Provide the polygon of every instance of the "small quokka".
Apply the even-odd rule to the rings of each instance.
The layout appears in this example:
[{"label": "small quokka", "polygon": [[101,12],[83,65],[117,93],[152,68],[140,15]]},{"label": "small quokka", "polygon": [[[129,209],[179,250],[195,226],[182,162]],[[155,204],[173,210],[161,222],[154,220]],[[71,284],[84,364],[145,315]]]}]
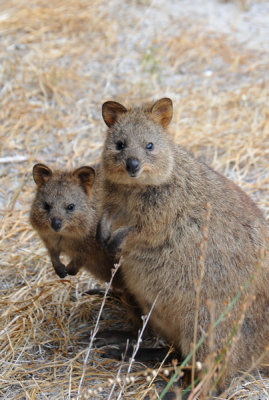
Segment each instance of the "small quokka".
[{"label": "small quokka", "polygon": [[[99,223],[97,239],[101,242],[113,247],[113,242],[124,239],[121,251],[123,262],[121,269],[126,287],[134,295],[144,314],[148,314],[156,300],[150,319],[151,326],[185,356],[191,351],[194,333],[197,285],[201,281],[198,318],[198,339],[209,330],[212,317],[209,303],[214,304],[214,320],[218,317],[251,277],[255,276],[247,289],[214,331],[214,346],[205,341],[196,352],[196,359],[203,362],[211,351],[219,354],[234,334],[234,327],[238,329],[225,370],[218,383],[218,389],[222,390],[228,385],[232,376],[239,371],[246,371],[264,356],[263,361],[268,363],[269,327],[269,267],[262,254],[268,245],[268,234],[266,222],[261,212],[250,198],[235,184],[197,159],[171,140],[166,129],[172,119],[172,101],[166,97],[153,104],[129,109],[116,102],[110,101],[103,104],[102,112],[105,123],[109,127],[102,155],[102,168],[104,176],[103,191],[103,215]],[[203,245],[206,250],[203,257],[202,250]]]},{"label": "small quokka", "polygon": [[[53,171],[47,166],[43,164],[36,164],[33,168],[33,177],[37,187],[36,195],[31,208],[30,221],[33,227],[38,233],[48,250],[55,271],[59,277],[64,278],[67,274],[75,275],[82,266],[96,278],[103,282],[111,279],[111,271],[115,262],[114,255],[110,254],[95,241],[96,227],[101,214],[100,204],[100,185],[99,168],[94,169],[88,166],[84,166],[72,171],[59,170]],[[122,289],[120,273],[118,270],[113,281],[113,286]],[[71,261],[66,267],[60,260],[60,253],[68,255]]]}]

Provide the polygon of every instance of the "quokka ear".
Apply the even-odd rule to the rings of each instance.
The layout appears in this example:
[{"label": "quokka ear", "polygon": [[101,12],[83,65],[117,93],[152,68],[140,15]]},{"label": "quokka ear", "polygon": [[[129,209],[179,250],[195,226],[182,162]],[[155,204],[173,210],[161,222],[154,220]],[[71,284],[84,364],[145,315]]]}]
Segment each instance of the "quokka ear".
[{"label": "quokka ear", "polygon": [[117,102],[112,101],[108,101],[103,104],[102,109],[102,115],[105,122],[108,127],[111,127],[118,119],[120,115],[126,112],[127,112],[127,110],[124,106]]},{"label": "quokka ear", "polygon": [[46,182],[48,181],[48,180],[52,175],[53,174],[51,169],[45,165],[40,163],[36,164],[35,164],[33,168],[33,178],[38,187],[42,185]]},{"label": "quokka ear", "polygon": [[163,98],[154,103],[150,111],[152,115],[154,121],[162,125],[163,128],[166,128],[169,124],[172,118],[173,112],[173,105],[171,99],[167,98]]},{"label": "quokka ear", "polygon": [[83,188],[88,196],[90,193],[91,188],[94,182],[95,176],[95,172],[93,168],[88,166],[84,166],[77,169],[73,172],[73,176],[74,176],[79,180],[80,184]]}]

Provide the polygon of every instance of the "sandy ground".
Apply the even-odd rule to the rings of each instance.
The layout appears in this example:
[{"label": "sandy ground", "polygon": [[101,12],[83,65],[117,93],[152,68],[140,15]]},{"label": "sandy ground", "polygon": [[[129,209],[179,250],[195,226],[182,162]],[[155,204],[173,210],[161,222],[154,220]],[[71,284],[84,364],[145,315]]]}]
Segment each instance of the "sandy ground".
[{"label": "sandy ground", "polygon": [[[269,3],[265,1],[228,1],[204,0],[188,1],[156,0],[118,1],[55,0],[54,4],[40,0],[0,1],[0,86],[1,94],[0,121],[0,208],[1,228],[0,232],[1,294],[1,333],[0,399],[69,399],[81,396],[87,388],[103,388],[101,393],[86,398],[116,399],[120,392],[119,385],[110,386],[108,379],[114,379],[120,369],[126,371],[127,366],[103,360],[95,350],[90,353],[87,366],[83,364],[89,347],[79,339],[83,332],[93,329],[101,302],[100,298],[87,299],[82,292],[96,283],[84,272],[73,278],[60,281],[55,276],[43,246],[29,225],[28,214],[34,191],[31,170],[34,162],[44,162],[51,166],[72,167],[90,163],[99,158],[106,128],[101,117],[101,106],[104,101],[114,99],[126,104],[168,96],[172,98],[174,105],[174,116],[170,131],[175,140],[244,188],[269,216],[269,87],[268,78],[269,56]],[[127,384],[122,399],[142,399],[147,392],[154,394],[159,387],[164,387],[164,377],[158,377],[150,386],[138,371],[135,385]],[[268,399],[269,381],[259,381],[256,385],[250,384],[238,388],[237,398]],[[108,300],[99,326],[121,325],[122,305]],[[132,371],[145,370],[144,366],[135,363]]]}]

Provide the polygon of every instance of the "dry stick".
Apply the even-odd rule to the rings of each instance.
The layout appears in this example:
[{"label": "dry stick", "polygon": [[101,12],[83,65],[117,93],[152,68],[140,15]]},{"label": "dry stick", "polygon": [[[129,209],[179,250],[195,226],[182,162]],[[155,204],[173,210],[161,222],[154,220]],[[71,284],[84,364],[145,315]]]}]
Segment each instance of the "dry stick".
[{"label": "dry stick", "polygon": [[71,398],[72,381],[72,380],[73,364],[71,363],[70,367],[69,380],[68,395],[68,399],[70,400]]},{"label": "dry stick", "polygon": [[[204,275],[205,267],[205,258],[207,249],[208,237],[208,229],[211,212],[211,208],[210,203],[206,203],[207,214],[206,217],[206,223],[202,230],[203,232],[203,239],[201,243],[200,242],[200,247],[201,253],[198,260],[200,269],[200,277],[198,282],[198,286],[196,290],[196,305],[195,310],[194,327],[193,350],[195,347],[197,342],[198,320],[199,312],[200,296],[202,283]],[[195,372],[196,354],[194,350],[192,360],[191,381],[191,385],[192,391],[194,388],[194,376]]]},{"label": "dry stick", "polygon": [[203,381],[202,381],[198,383],[194,389],[192,389],[192,391],[189,397],[188,396],[188,400],[193,400],[197,398],[194,396],[198,395],[203,385]]},{"label": "dry stick", "polygon": [[[268,350],[265,350],[265,353],[256,361],[254,366],[249,368],[249,370],[244,372],[244,377],[248,376],[249,378],[253,379],[253,380],[257,386],[258,386],[265,391],[266,391],[266,394],[268,394],[268,399],[269,397],[269,393],[264,383],[262,383],[256,378],[251,373],[251,371],[255,366],[260,365],[261,362],[264,358],[264,354],[267,354],[268,352]],[[245,386],[247,386],[253,383],[254,382],[249,382],[245,383]],[[262,378],[260,372],[259,375],[259,379],[261,380]],[[269,366],[268,363],[267,366]]]},{"label": "dry stick", "polygon": [[[233,400],[237,394],[243,391],[249,391],[251,390],[245,387],[250,386],[251,386],[255,383],[259,388],[263,390],[263,391],[267,396],[268,399],[269,397],[269,392],[266,387],[265,383],[262,382],[262,383],[258,380],[250,373],[251,371],[251,369],[248,370],[248,371],[244,373],[244,375],[240,381],[239,381],[242,385],[242,387],[228,397],[227,396],[227,400]],[[252,379],[252,383],[251,381],[249,381],[243,384],[241,383],[243,378],[245,378],[247,377]],[[259,379],[262,380],[262,378],[260,374],[259,375]],[[224,394],[225,396],[225,391]]]},{"label": "dry stick", "polygon": [[[217,365],[215,361],[216,354],[214,346],[215,342],[215,333],[213,327],[212,329],[215,319],[215,303],[210,300],[207,300],[207,303],[210,314],[210,323],[208,331],[208,355],[205,360],[205,369],[208,370],[204,376],[201,381],[203,382],[203,393],[200,393],[200,396],[207,391],[210,385],[211,379],[217,367]],[[195,395],[192,396],[192,394],[197,392],[193,389],[189,400],[193,400],[192,399]],[[201,399],[202,400],[202,396]]]},{"label": "dry stick", "polygon": [[[142,341],[142,336],[146,327],[153,310],[155,306],[157,300],[159,296],[159,294],[158,294],[155,299],[148,314],[141,317],[143,322],[142,328],[139,334],[136,345],[135,344],[134,349],[132,355],[130,359],[129,365],[128,367],[126,376],[127,377],[131,370],[133,363],[134,363],[136,354]],[[126,377],[123,384],[123,385],[117,398],[117,400],[120,400],[122,394],[125,388],[126,384]]]},{"label": "dry stick", "polygon": [[150,382],[149,381],[148,387],[140,400],[143,400],[149,391],[156,377],[160,372],[162,369],[163,365],[165,362],[167,358],[173,350],[170,349],[167,354],[164,358],[156,372],[156,374],[153,374],[153,376]]},{"label": "dry stick", "polygon": [[[172,377],[160,395],[158,400],[162,400],[164,396],[168,391],[177,378],[180,373],[182,369],[189,361],[192,357],[193,356],[193,352],[197,350],[205,340],[207,336],[205,333],[200,339],[193,350],[192,349],[188,355],[187,355],[185,359],[181,364],[177,371]],[[237,294],[231,301],[226,308],[220,315],[213,325],[213,329],[215,329],[223,319],[233,306],[238,300],[241,297],[242,293],[249,285],[254,278],[254,274],[253,273],[244,285],[241,290],[239,290]],[[257,266],[260,268],[261,266],[262,265]]]},{"label": "dry stick", "polygon": [[107,283],[106,284],[106,288],[101,305],[98,315],[93,333],[92,333],[90,342],[86,356],[84,361],[83,370],[79,385],[78,392],[78,397],[80,394],[82,385],[86,371],[86,365],[88,361],[89,355],[91,351],[93,343],[94,340],[99,328],[99,323],[102,312],[105,304],[106,298],[110,288],[115,274],[121,265],[122,263],[122,257],[121,257],[118,264],[115,264],[113,269],[112,270],[111,278],[109,282]]},{"label": "dry stick", "polygon": [[167,358],[171,353],[174,350],[170,349],[164,358],[156,372],[156,374],[153,374],[153,376],[151,380],[148,385],[148,389],[146,389],[146,390],[142,397],[141,396],[141,400],[143,400],[147,394],[156,377],[160,372],[162,369],[163,365],[165,362]]},{"label": "dry stick", "polygon": [[[146,391],[142,396],[140,400],[143,400],[147,394],[150,388],[150,386],[153,382],[155,378],[159,375],[160,371],[164,373],[164,375],[168,376],[170,372],[175,371],[175,365],[168,367],[162,367],[168,356],[172,350],[170,350],[165,357],[162,362],[158,369],[146,369],[148,370],[134,372],[127,377],[126,378],[126,383],[134,384],[135,378],[141,376],[146,377],[147,382],[149,377],[151,373],[153,376]],[[102,386],[98,385],[98,390],[94,389],[89,389],[83,393],[84,399],[86,393],[91,395],[101,391],[108,386],[112,386],[109,396],[111,396],[117,384],[121,384],[121,379],[119,378],[119,374],[123,365],[123,360],[121,366],[118,371],[116,378],[108,380],[108,384]],[[83,352],[83,351],[75,356],[75,359],[78,359]],[[191,370],[191,367],[186,366],[183,370]],[[106,400],[110,400],[110,397],[109,398]],[[124,352],[125,356],[127,354]]]},{"label": "dry stick", "polygon": [[22,316],[18,315],[12,319],[5,327],[1,332],[0,330],[0,336],[4,335],[9,329],[9,328],[17,319],[21,317]]},{"label": "dry stick", "polygon": [[129,340],[127,340],[126,345],[125,352],[124,350],[123,358],[122,360],[119,368],[115,379],[111,389],[107,400],[110,400],[113,393],[117,384],[118,380],[119,378],[120,380],[120,376],[121,370],[123,366],[123,360],[125,359],[129,344]]},{"label": "dry stick", "polygon": [[0,158],[0,163],[15,163],[24,162],[28,160],[28,157],[18,155],[16,156],[4,157]]},{"label": "dry stick", "polygon": [[[257,384],[260,386],[263,386],[263,385],[260,385],[260,384],[257,380],[251,373],[252,370],[258,365],[260,365],[260,363],[262,360],[264,356],[265,355],[262,355],[255,361],[247,371],[240,371],[241,375],[242,374],[237,380],[236,384],[242,383],[243,380],[247,377],[251,377],[255,382]],[[230,388],[227,390],[225,390],[222,394],[226,399],[227,393],[225,393],[229,390],[229,391],[233,388],[234,384],[232,384]],[[227,398],[228,400],[233,398],[235,394],[234,392],[229,398]],[[267,390],[264,385],[264,389],[265,388],[267,392]],[[250,383],[249,381],[248,383]]]}]

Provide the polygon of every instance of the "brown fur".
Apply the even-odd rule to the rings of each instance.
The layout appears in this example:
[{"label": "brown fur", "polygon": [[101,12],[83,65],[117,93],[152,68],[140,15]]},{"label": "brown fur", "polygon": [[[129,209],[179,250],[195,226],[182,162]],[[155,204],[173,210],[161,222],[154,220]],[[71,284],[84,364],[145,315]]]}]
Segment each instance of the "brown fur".
[{"label": "brown fur", "polygon": [[[123,259],[122,272],[126,287],[136,298],[144,313],[148,313],[157,296],[157,301],[150,320],[153,327],[186,356],[190,352],[193,339],[196,302],[196,283],[200,276],[201,243],[205,242],[204,229],[208,225],[207,249],[204,264],[204,273],[201,289],[198,322],[198,339],[208,330],[210,322],[209,299],[215,303],[215,316],[219,315],[261,264],[260,250],[267,248],[268,233],[265,220],[261,212],[252,201],[240,188],[171,141],[165,129],[172,117],[172,102],[168,99],[162,99],[149,107],[137,107],[129,110],[115,102],[108,102],[103,105],[103,117],[109,128],[102,155],[102,165],[104,176],[104,213],[100,223],[101,229],[114,231],[117,236],[117,228],[132,227],[131,233],[126,237],[122,252]],[[247,295],[255,295],[256,299],[251,303],[245,314],[240,334],[231,355],[230,360],[219,386],[229,383],[229,378],[238,371],[248,369],[264,352],[269,343],[269,275],[268,262],[264,262],[246,291]],[[231,310],[230,317],[226,317],[215,329],[215,352],[221,350],[242,314],[243,296]],[[197,352],[197,359],[204,361],[209,351],[208,343],[204,343]],[[139,171],[127,172],[128,159],[139,163]],[[153,143],[154,149],[146,150],[147,143]],[[118,150],[119,142],[123,143],[123,148]],[[207,221],[209,203],[211,212]]]},{"label": "brown fur", "polygon": [[[33,227],[38,233],[46,246],[50,255],[52,263],[56,272],[60,277],[64,277],[68,273],[74,275],[83,267],[87,270],[96,278],[101,281],[109,281],[111,277],[111,269],[115,262],[114,256],[110,254],[97,243],[95,239],[97,222],[100,217],[101,212],[100,205],[100,193],[101,179],[98,165],[95,171],[90,167],[82,167],[72,171],[68,171],[58,170],[54,171],[42,164],[36,164],[33,169],[33,176],[37,186],[36,195],[31,208],[30,217],[30,221]],[[114,278],[113,286],[122,289],[122,283],[119,270]],[[60,230],[57,233],[52,226],[52,222],[53,218],[60,219],[62,225]],[[70,262],[66,268],[59,259],[62,252],[70,257]],[[68,211],[67,206],[71,204],[75,205],[73,211]],[[43,209],[49,205],[50,209]]]}]

